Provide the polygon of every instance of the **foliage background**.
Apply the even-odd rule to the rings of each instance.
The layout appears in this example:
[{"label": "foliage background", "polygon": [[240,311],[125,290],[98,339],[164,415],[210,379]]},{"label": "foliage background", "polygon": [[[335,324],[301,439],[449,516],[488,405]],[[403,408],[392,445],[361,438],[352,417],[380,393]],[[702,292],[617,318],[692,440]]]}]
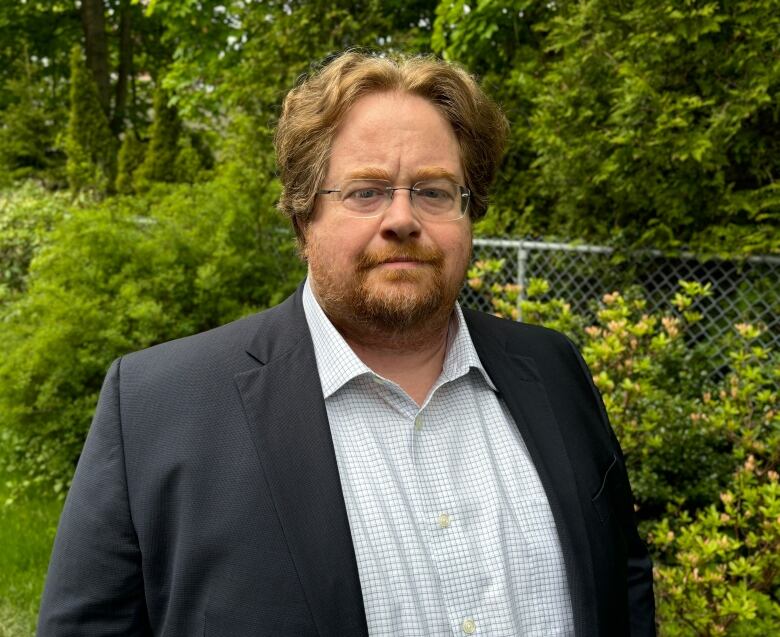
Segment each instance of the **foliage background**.
[{"label": "foliage background", "polygon": [[[476,228],[481,233],[607,242],[623,251],[642,246],[742,255],[780,251],[780,136],[780,14],[773,0],[584,0],[439,0],[328,2],[308,0],[34,0],[0,3],[0,441],[3,547],[0,573],[0,634],[29,634],[58,505],[67,490],[106,368],[120,354],[211,327],[278,303],[303,275],[289,226],[273,210],[278,194],[271,140],[281,100],[299,76],[345,47],[363,47],[381,54],[438,54],[473,71],[505,111],[513,128],[487,217]],[[761,326],[735,327],[730,369],[715,377],[685,331],[705,290],[690,282],[668,313],[649,317],[632,290],[600,300],[594,326],[566,310],[566,303],[540,282],[528,291],[524,316],[564,329],[582,346],[623,445],[638,501],[638,515],[656,557],[660,628],[667,635],[772,634],[780,629],[777,480],[777,355],[756,345]],[[502,312],[518,293],[491,279],[491,266],[483,264],[472,273]]]}]

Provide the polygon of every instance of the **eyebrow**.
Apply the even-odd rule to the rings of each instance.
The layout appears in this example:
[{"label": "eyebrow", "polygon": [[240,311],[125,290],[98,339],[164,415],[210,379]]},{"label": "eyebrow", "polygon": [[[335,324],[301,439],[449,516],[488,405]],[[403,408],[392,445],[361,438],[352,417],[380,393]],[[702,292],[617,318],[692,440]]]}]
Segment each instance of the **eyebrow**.
[{"label": "eyebrow", "polygon": [[[459,181],[454,174],[444,168],[435,166],[421,168],[417,170],[413,179],[413,183],[420,181],[432,179],[447,178],[456,183]],[[376,179],[388,181],[392,181],[388,172],[384,169],[376,167],[364,167],[347,173],[344,178],[345,180],[358,179]]]},{"label": "eyebrow", "polygon": [[345,180],[356,179],[377,179],[390,181],[390,175],[386,170],[376,167],[364,167],[347,173],[344,178]]},{"label": "eyebrow", "polygon": [[443,168],[434,166],[432,167],[426,167],[422,168],[416,172],[416,181],[444,178],[450,179],[452,181],[457,183],[459,181],[453,173]]}]

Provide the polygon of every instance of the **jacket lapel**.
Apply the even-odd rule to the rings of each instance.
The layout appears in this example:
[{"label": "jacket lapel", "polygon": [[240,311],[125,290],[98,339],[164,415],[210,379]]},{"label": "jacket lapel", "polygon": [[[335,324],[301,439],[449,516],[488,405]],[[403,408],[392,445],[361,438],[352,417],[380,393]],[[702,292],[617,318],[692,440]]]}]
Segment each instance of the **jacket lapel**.
[{"label": "jacket lapel", "polygon": [[247,351],[263,365],[235,376],[259,459],[319,634],[324,635],[368,635],[356,560],[312,343],[304,315],[300,289],[281,305],[261,315],[262,322]]},{"label": "jacket lapel", "polygon": [[522,348],[513,341],[502,342],[496,336],[495,331],[486,329],[479,321],[475,321],[470,311],[464,311],[471,336],[480,359],[511,413],[529,451],[545,490],[555,520],[567,570],[577,635],[587,634],[589,626],[595,626],[596,619],[588,593],[594,588],[589,581],[593,572],[583,518],[581,498],[578,494],[576,479],[559,424],[553,413],[545,386],[542,382],[533,359],[521,354]]}]

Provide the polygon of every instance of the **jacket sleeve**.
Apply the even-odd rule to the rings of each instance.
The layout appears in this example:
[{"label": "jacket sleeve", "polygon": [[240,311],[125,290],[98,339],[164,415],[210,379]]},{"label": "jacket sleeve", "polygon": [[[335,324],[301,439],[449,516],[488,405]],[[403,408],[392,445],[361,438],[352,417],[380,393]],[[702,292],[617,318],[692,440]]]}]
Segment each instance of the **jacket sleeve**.
[{"label": "jacket sleeve", "polygon": [[618,515],[628,547],[627,564],[627,586],[631,637],[654,637],[656,634],[652,563],[645,544],[638,534],[633,507],[634,503],[622,450],[611,426],[601,395],[595,385],[590,371],[576,346],[569,342],[582,369],[587,378],[600,412],[602,421],[612,444],[616,458],[620,487],[617,491],[625,495],[620,499]]},{"label": "jacket sleeve", "polygon": [[140,551],[129,508],[122,436],[119,383],[121,358],[113,363],[104,382],[97,408],[60,520],[41,603],[37,633],[39,637],[78,635],[86,637],[111,634],[134,636],[151,634],[145,603]]}]

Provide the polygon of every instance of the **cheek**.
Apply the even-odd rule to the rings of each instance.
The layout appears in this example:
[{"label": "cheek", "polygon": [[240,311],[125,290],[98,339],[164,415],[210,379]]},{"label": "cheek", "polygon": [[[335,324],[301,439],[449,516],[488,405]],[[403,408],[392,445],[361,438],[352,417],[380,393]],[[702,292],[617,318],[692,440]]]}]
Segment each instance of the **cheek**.
[{"label": "cheek", "polygon": [[317,252],[333,271],[346,268],[356,260],[366,249],[372,236],[369,227],[357,226],[339,218],[318,220],[310,226],[309,242],[315,242]]},{"label": "cheek", "polygon": [[458,272],[466,267],[469,261],[471,250],[471,234],[470,229],[461,229],[457,232],[454,232],[439,244],[451,257],[449,261],[451,269]]},{"label": "cheek", "polygon": [[331,251],[333,255],[334,262],[346,266],[350,266],[369,249],[369,240],[365,240],[358,235],[352,234],[345,234],[332,237],[332,246]]}]

